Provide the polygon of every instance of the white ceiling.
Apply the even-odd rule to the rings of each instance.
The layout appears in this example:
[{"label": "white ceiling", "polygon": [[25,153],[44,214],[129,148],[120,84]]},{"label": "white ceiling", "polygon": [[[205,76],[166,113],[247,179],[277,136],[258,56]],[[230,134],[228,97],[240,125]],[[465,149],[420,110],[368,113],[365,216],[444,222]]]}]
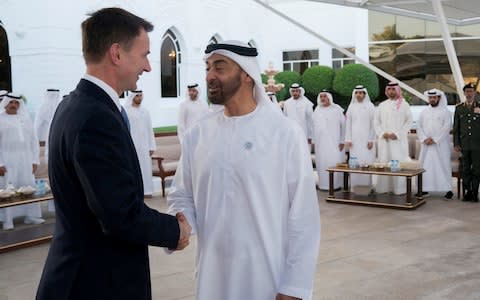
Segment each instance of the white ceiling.
[{"label": "white ceiling", "polygon": [[[430,0],[399,0],[395,1],[391,0],[307,0],[307,1],[328,3],[353,7],[363,8],[376,11],[424,19],[433,21],[437,20],[432,4]],[[480,1],[476,0],[442,0],[442,5],[447,19],[447,23],[454,25],[461,25],[480,24]]]}]

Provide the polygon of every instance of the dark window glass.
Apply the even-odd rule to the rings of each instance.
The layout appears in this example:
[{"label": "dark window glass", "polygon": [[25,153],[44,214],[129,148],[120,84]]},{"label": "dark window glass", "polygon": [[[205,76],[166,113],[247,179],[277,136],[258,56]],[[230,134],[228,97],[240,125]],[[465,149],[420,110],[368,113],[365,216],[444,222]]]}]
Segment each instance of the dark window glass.
[{"label": "dark window glass", "polygon": [[0,24],[0,90],[5,90],[12,91],[11,72],[11,67],[9,51],[7,35],[3,27]]},{"label": "dark window glass", "polygon": [[286,71],[291,71],[291,67],[290,63],[284,63],[283,66],[283,70]]},{"label": "dark window glass", "polygon": [[291,51],[283,52],[283,60],[286,61],[305,60],[318,59],[318,50],[305,50],[301,51]]},{"label": "dark window glass", "polygon": [[161,91],[162,97],[177,97],[177,50],[173,41],[169,34],[164,39],[161,48]]},{"label": "dark window glass", "polygon": [[[415,42],[397,43],[378,45],[370,44],[370,62],[395,77],[405,82],[417,90],[422,92],[429,89],[434,88],[440,89],[446,93],[449,104],[453,104],[459,99],[456,90],[455,82],[452,74],[445,48],[442,41],[430,41],[426,42]],[[480,76],[480,39],[466,40],[454,41],[454,45],[456,49],[458,58],[464,78],[464,82],[479,82]],[[420,104],[424,104],[421,100],[413,98],[411,102],[413,105]]]}]

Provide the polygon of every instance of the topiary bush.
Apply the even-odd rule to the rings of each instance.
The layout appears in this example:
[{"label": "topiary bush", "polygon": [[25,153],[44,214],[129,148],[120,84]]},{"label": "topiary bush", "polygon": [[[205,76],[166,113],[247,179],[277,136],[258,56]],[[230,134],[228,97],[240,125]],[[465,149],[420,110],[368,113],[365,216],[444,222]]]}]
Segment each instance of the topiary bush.
[{"label": "topiary bush", "polygon": [[379,84],[377,75],[366,67],[360,64],[346,64],[342,69],[338,70],[335,76],[333,83],[333,89],[337,94],[341,96],[337,103],[343,106],[348,105],[351,97],[352,92],[356,85],[362,85],[366,87],[368,91],[371,100],[373,101],[378,97],[379,91]]},{"label": "topiary bush", "polygon": [[276,83],[282,83],[285,85],[283,89],[276,93],[278,101],[282,101],[289,98],[290,96],[289,90],[290,86],[294,83],[298,83],[301,84],[301,76],[298,72],[292,71],[282,71],[284,72],[280,72],[274,76]]},{"label": "topiary bush", "polygon": [[335,75],[335,71],[331,67],[325,66],[314,66],[309,68],[303,73],[302,78],[302,83],[306,93],[307,94],[311,95],[316,97],[320,91],[324,89],[331,90],[333,82]]},{"label": "topiary bush", "polygon": [[261,79],[263,84],[267,84],[268,78],[269,77],[265,74],[261,73]]}]

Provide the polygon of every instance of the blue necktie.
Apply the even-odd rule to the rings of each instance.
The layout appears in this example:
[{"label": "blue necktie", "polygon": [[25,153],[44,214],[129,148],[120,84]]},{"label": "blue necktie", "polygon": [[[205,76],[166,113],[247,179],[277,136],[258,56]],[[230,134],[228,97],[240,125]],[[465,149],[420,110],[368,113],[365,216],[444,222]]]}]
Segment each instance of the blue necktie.
[{"label": "blue necktie", "polygon": [[128,117],[126,112],[123,106],[121,108],[121,115],[123,119],[123,120],[127,127],[130,132],[130,125]]}]

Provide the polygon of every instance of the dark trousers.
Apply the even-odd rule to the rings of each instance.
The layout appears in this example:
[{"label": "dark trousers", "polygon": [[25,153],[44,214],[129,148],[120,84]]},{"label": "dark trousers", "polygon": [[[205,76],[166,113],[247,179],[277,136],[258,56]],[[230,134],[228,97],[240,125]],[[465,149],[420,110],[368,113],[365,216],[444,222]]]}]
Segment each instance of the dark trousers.
[{"label": "dark trousers", "polygon": [[480,150],[462,150],[462,173],[463,187],[464,191],[469,191],[473,193],[473,195],[478,195],[479,184],[480,182]]}]

